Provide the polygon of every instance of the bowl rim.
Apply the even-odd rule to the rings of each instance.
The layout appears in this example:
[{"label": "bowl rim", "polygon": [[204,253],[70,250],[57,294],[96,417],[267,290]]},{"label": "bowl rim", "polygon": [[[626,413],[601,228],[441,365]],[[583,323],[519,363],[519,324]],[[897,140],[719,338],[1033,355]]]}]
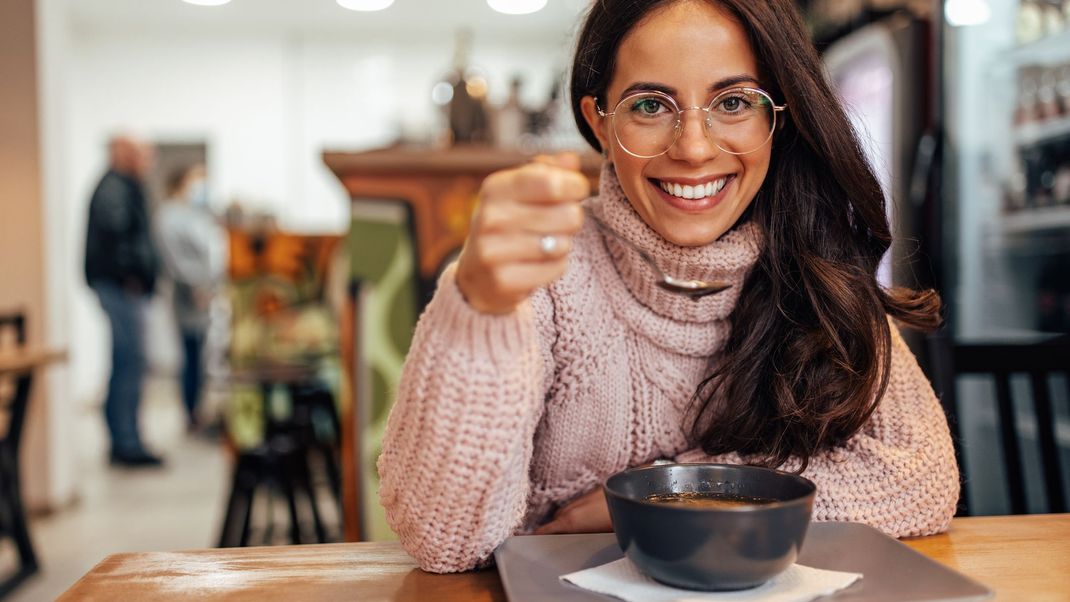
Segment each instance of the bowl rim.
[{"label": "bowl rim", "polygon": [[[675,511],[696,512],[716,512],[747,513],[803,505],[812,501],[816,496],[817,486],[812,480],[797,474],[765,467],[739,464],[713,463],[679,463],[676,462],[629,468],[615,473],[603,480],[603,490],[607,498],[611,496],[623,502],[632,503],[647,507],[653,507]],[[697,467],[713,467],[764,471],[802,481],[801,485],[810,487],[809,493],[787,500],[780,500],[758,505],[747,505],[718,508],[706,508],[681,505],[671,505],[634,498],[612,489],[609,483],[613,478],[621,475],[645,472],[649,470],[662,470],[678,466]]]}]

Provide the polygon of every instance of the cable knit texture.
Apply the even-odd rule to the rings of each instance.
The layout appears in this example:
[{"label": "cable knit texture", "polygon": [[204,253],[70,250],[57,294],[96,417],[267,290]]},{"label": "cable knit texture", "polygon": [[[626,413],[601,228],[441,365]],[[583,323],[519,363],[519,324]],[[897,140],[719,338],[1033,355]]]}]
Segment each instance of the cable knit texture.
[{"label": "cable knit texture", "polygon": [[[601,483],[613,473],[663,457],[685,462],[742,462],[735,454],[711,458],[690,446],[683,426],[688,401],[707,371],[709,358],[724,344],[740,286],[761,251],[761,234],[757,225],[745,223],[704,248],[681,248],[662,240],[631,208],[611,167],[603,170],[599,195],[585,201],[606,223],[653,254],[666,272],[688,278],[725,279],[735,284],[730,290],[695,301],[657,288],[653,272],[632,249],[603,234],[589,221],[577,235],[566,274],[506,316],[484,315],[469,307],[456,286],[454,267],[445,270],[434,298],[419,321],[390,418],[378,466],[381,479],[380,499],[402,544],[426,571],[453,572],[482,566],[507,536],[532,530],[549,519],[554,510]],[[894,327],[889,388],[868,423],[845,445],[813,457],[804,474],[818,485],[814,519],[867,522],[896,537],[945,531],[957,505],[958,474],[946,420],[927,380]]]}]

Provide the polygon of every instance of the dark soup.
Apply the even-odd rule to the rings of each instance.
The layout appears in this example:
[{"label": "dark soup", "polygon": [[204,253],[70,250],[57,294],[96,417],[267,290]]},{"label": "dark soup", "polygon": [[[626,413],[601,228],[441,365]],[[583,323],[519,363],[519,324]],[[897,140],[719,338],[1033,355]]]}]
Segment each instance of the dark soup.
[{"label": "dark soup", "polygon": [[645,497],[644,501],[670,505],[700,508],[727,508],[768,504],[778,500],[770,498],[756,497],[714,492],[675,492],[663,494],[655,494]]}]

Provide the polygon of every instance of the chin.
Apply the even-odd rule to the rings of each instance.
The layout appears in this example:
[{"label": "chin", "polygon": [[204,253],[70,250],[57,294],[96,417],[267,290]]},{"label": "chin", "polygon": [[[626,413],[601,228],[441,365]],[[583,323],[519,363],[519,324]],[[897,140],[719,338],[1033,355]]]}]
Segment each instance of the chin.
[{"label": "chin", "polygon": [[713,243],[725,232],[729,229],[730,225],[724,226],[720,224],[702,224],[693,222],[661,228],[655,228],[665,240],[675,245],[683,247],[700,247]]}]

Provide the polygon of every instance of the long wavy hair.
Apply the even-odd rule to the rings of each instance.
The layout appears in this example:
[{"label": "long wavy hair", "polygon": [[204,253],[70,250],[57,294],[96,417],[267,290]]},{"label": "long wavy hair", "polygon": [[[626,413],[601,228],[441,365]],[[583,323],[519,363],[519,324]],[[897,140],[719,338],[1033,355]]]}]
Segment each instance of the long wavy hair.
[{"label": "long wavy hair", "polygon": [[[707,0],[733,16],[746,31],[760,68],[763,87],[777,100],[788,104],[788,117],[773,137],[769,171],[761,189],[743,217],[761,225],[765,249],[744,283],[730,320],[731,334],[691,399],[690,436],[708,455],[737,452],[756,465],[777,466],[797,457],[800,473],[817,452],[843,444],[866,423],[887,388],[891,358],[890,316],[911,328],[932,329],[939,325],[940,301],[934,290],[883,289],[876,280],[877,265],[891,244],[884,195],[846,115],[826,79],[820,59],[792,0]],[[597,151],[601,146],[580,112],[580,100],[587,94],[603,100],[613,74],[618,47],[628,32],[652,12],[679,0],[594,0],[580,31],[570,81],[572,110],[581,133]]]}]

